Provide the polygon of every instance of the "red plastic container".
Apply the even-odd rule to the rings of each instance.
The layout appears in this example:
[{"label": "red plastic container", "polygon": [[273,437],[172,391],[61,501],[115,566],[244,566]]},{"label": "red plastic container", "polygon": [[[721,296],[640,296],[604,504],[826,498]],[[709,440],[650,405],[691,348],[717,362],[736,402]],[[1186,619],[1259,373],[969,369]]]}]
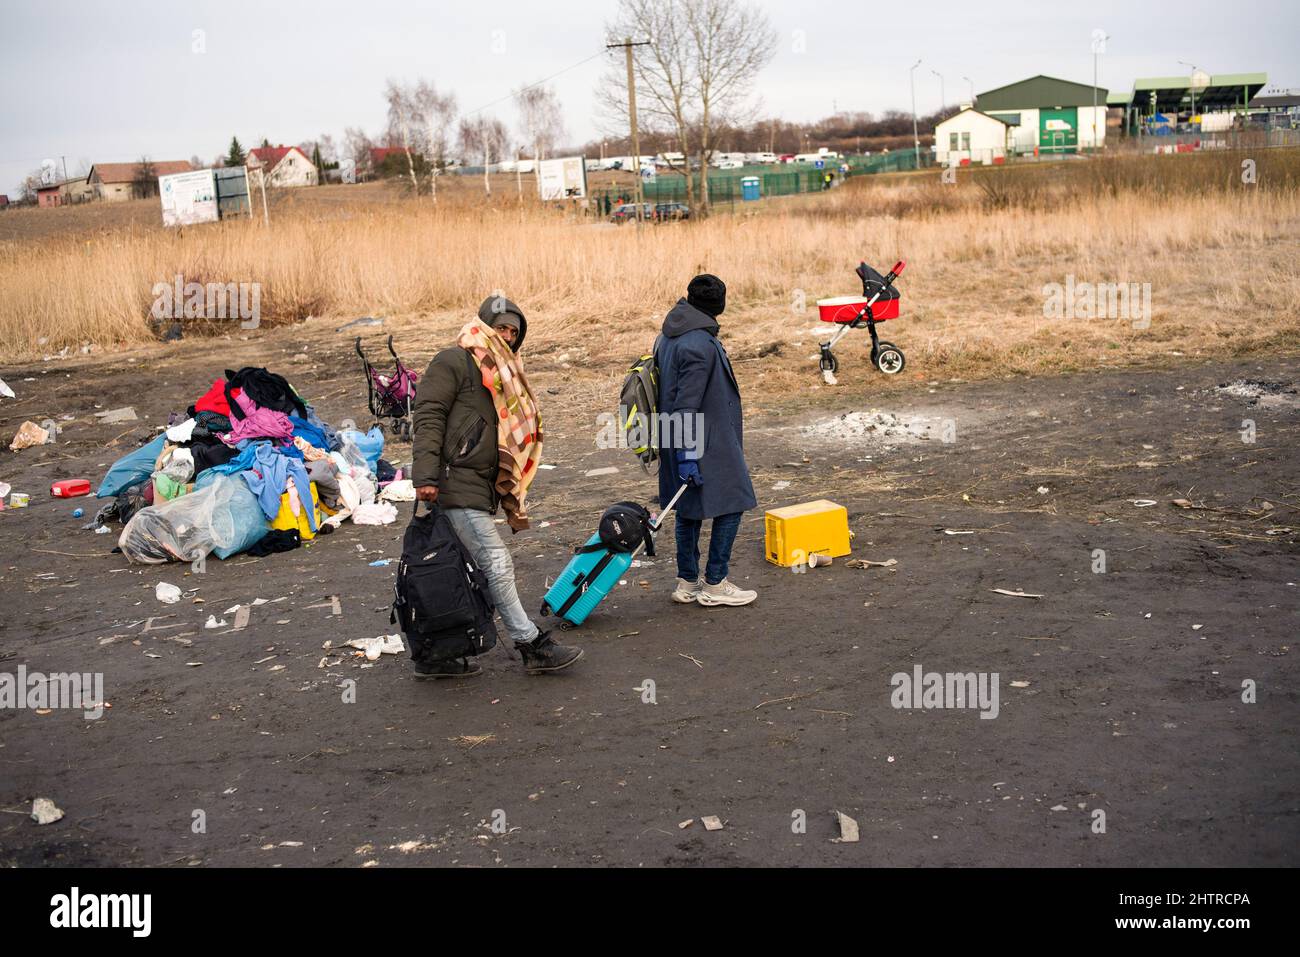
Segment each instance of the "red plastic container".
[{"label": "red plastic container", "polygon": [[83,479],[63,480],[53,483],[50,490],[52,496],[64,498],[77,497],[90,494],[91,490],[90,481]]},{"label": "red plastic container", "polygon": [[[869,298],[859,295],[857,296],[846,296],[817,300],[820,321],[835,323],[850,323],[861,313]],[[879,321],[898,318],[900,299],[880,299],[872,307],[873,319]]]}]

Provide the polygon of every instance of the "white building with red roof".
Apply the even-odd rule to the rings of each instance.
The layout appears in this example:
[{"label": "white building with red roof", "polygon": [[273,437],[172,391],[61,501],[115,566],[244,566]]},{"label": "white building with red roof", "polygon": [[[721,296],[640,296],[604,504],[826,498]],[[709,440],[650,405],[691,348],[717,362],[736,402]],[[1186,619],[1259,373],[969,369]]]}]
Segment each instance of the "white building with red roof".
[{"label": "white building with red roof", "polygon": [[260,147],[249,150],[246,160],[246,164],[250,170],[262,168],[265,172],[267,185],[275,187],[289,187],[312,186],[318,183],[318,170],[309,158],[297,147],[280,145],[272,147]]}]

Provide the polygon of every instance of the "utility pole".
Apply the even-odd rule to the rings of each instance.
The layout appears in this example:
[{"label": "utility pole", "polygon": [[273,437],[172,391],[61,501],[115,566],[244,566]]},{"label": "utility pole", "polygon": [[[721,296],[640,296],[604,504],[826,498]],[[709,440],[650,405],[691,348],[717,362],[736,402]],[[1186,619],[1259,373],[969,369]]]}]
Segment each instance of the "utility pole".
[{"label": "utility pole", "polygon": [[[605,48],[621,47],[625,50],[629,107],[629,118],[636,178],[635,197],[636,222],[639,230],[643,216],[643,195],[641,161],[639,149],[639,136],[636,109],[636,99],[632,47],[650,45],[650,41],[641,41],[633,42],[629,37],[625,37],[623,43],[608,43]],[[691,175],[688,167],[687,176]]]}]

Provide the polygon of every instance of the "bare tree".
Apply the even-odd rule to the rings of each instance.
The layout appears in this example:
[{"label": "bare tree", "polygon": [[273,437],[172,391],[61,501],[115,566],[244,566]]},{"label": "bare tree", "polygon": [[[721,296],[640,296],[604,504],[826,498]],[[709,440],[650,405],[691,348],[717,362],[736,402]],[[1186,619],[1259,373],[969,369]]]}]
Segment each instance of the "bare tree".
[{"label": "bare tree", "polygon": [[375,145],[372,140],[362,129],[355,127],[347,127],[344,132],[344,140],[343,155],[353,161],[354,167],[357,171],[365,170],[370,163],[371,151]]},{"label": "bare tree", "polygon": [[709,204],[707,173],[713,149],[713,132],[719,127],[753,121],[752,87],[756,76],[774,55],[777,38],[765,14],[757,8],[736,0],[690,0],[681,4],[692,44],[698,102],[699,154],[701,174],[701,205],[707,211]]},{"label": "bare tree", "polygon": [[561,105],[554,89],[545,86],[524,87],[514,93],[514,97],[520,120],[520,129],[523,145],[531,149],[535,168],[540,161],[553,151],[556,145],[565,135]]},{"label": "bare tree", "polygon": [[418,196],[419,184],[415,168],[414,151],[418,148],[414,140],[422,128],[422,119],[418,115],[418,108],[413,89],[389,79],[384,93],[388,104],[388,127],[390,139],[395,138],[405,151],[413,192]]},{"label": "bare tree", "polygon": [[504,125],[500,120],[481,114],[471,119],[467,117],[460,123],[459,136],[461,151],[467,166],[481,158],[484,166],[485,193],[491,195],[489,169],[493,162],[500,162],[504,155],[508,146],[508,133]]},{"label": "bare tree", "polygon": [[142,156],[137,164],[132,183],[133,194],[138,198],[148,198],[158,193],[158,176],[156,168],[148,156]]},{"label": "bare tree", "polygon": [[[653,132],[673,134],[683,154],[689,156],[694,82],[690,45],[680,0],[620,0],[617,17],[605,27],[609,35],[617,39],[650,40],[650,45],[634,48],[633,73],[638,95],[638,124]],[[608,124],[608,133],[620,132],[618,124],[625,129],[629,121],[626,70],[621,60],[611,63],[598,91],[598,109],[603,116],[614,120]],[[687,206],[695,208],[694,191],[688,163],[670,164],[670,168],[685,177]]]},{"label": "bare tree", "polygon": [[421,130],[424,150],[429,169],[429,181],[431,200],[437,202],[437,178],[445,167],[451,131],[458,110],[455,95],[451,93],[439,93],[433,84],[421,80],[415,88],[413,100],[421,121]]},{"label": "bare tree", "polygon": [[[611,36],[650,40],[649,45],[634,48],[634,79],[637,86],[639,110],[652,132],[671,132],[686,161],[669,167],[685,176],[687,206],[696,207],[689,157],[696,152],[700,169],[700,207],[707,213],[708,199],[707,168],[713,151],[716,129],[745,122],[753,108],[751,98],[754,79],[775,53],[777,38],[764,12],[742,0],[619,0],[618,16],[606,28]],[[627,120],[626,71],[612,63],[598,96],[602,114]]]}]

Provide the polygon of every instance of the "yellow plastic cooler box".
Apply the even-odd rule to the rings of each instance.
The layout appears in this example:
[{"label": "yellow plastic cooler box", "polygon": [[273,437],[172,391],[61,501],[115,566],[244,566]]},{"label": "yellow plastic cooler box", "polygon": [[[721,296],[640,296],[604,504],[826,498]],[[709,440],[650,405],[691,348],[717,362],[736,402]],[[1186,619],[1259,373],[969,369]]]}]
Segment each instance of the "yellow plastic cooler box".
[{"label": "yellow plastic cooler box", "polygon": [[769,562],[785,567],[805,563],[810,555],[839,557],[850,554],[850,535],[846,508],[827,500],[819,500],[770,510],[765,513],[766,541],[766,557]]}]

